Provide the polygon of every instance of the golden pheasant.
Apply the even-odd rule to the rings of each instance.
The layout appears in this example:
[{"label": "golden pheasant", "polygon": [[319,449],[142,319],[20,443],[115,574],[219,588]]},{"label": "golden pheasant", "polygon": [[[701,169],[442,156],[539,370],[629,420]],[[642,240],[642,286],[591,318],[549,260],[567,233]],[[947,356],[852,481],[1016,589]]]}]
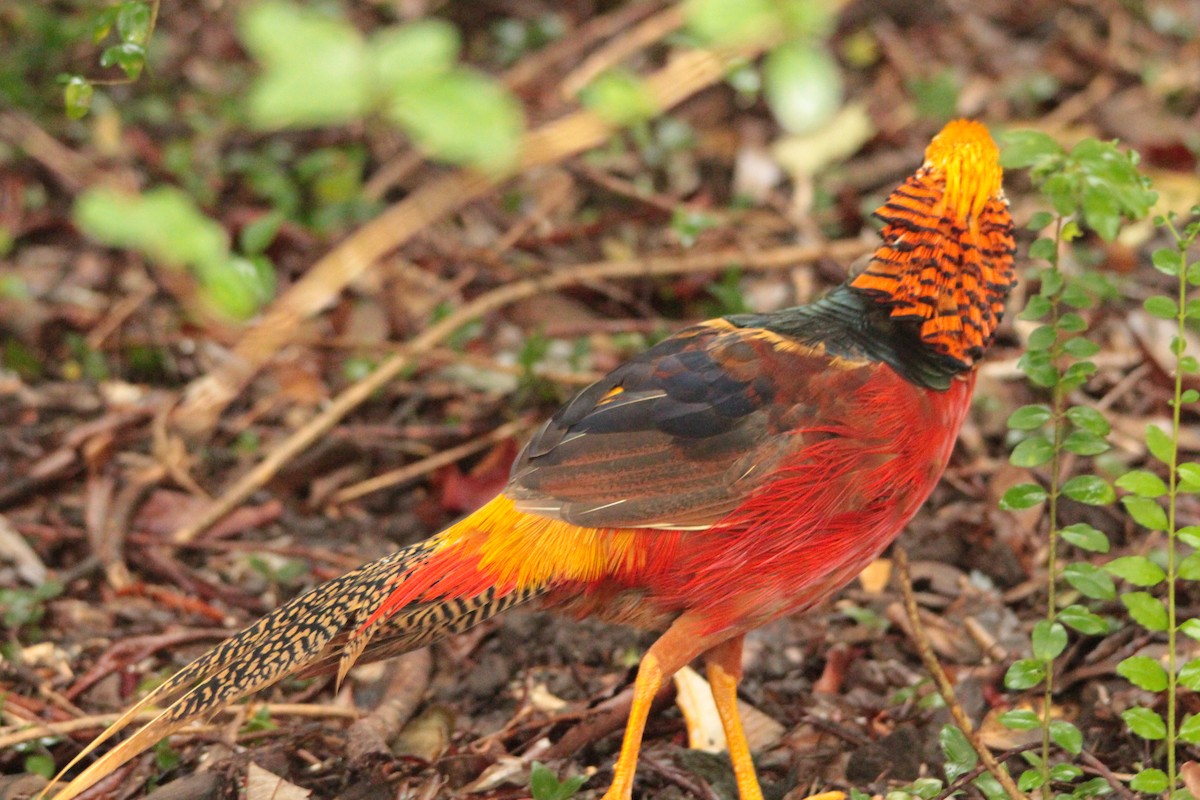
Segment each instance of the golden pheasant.
[{"label": "golden pheasant", "polygon": [[971,398],[977,364],[991,342],[1013,280],[1013,233],[996,148],[982,124],[960,120],[947,125],[928,145],[923,165],[876,212],[883,223],[882,242],[863,272],[812,304],[769,313],[728,316],[685,329],[611,372],[565,405],[535,434],[517,459],[505,490],[477,511],[433,537],[366,565],[297,597],[186,667],[143,699],[71,761],[73,767],[150,705],[167,705],[159,716],[95,761],[56,796],[67,800],[187,722],[296,672],[347,671],[357,660],[382,658],[425,645],[536,597],[545,607],[663,631],[640,660],[627,727],[606,800],[630,800],[643,731],[653,698],[663,682],[694,658],[702,657],[725,731],[741,800],[762,800],[736,704],[744,633],[775,618],[810,607],[846,583],[887,546],[930,494],[946,465]]}]

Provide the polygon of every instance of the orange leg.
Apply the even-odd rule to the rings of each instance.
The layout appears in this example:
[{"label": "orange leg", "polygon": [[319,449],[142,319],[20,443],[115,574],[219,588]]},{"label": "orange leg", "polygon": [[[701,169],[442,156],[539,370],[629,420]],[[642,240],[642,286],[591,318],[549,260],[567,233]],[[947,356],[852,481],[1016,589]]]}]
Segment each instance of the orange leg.
[{"label": "orange leg", "polygon": [[651,647],[642,658],[634,686],[634,695],[621,749],[614,771],[614,780],[602,800],[631,800],[633,781],[646,722],[654,698],[664,681],[719,640],[719,636],[698,634],[702,623],[686,613],[675,621]]},{"label": "orange leg", "polygon": [[740,800],[763,800],[763,796],[758,782],[749,747],[737,711],[737,687],[742,675],[741,657],[744,635],[739,635],[715,646],[705,654],[706,669],[714,700],[724,730],[739,793]]}]

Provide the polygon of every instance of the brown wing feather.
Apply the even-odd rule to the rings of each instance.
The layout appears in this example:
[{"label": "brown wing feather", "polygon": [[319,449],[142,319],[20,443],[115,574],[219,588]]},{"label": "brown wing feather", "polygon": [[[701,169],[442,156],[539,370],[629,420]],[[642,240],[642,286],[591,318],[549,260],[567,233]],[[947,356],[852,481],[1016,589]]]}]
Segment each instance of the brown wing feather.
[{"label": "brown wing feather", "polygon": [[714,524],[745,500],[781,459],[804,443],[796,427],[821,400],[811,378],[832,370],[866,365],[830,359],[823,350],[759,328],[740,328],[726,320],[715,320],[684,330],[623,365],[587,389],[552,417],[533,437],[515,463],[507,492],[521,510],[592,527],[706,527]]}]

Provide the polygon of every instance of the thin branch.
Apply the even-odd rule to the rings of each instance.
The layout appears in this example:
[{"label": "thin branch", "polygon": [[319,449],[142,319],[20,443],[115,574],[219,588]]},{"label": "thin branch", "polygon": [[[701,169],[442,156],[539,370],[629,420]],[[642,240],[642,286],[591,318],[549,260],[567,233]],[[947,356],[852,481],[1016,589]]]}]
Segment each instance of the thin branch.
[{"label": "thin branch", "polygon": [[1026,796],[1018,789],[1009,773],[996,761],[991,752],[981,741],[975,732],[974,726],[958,701],[954,689],[934,653],[919,616],[919,612],[912,586],[907,553],[903,548],[896,546],[893,551],[906,611],[910,625],[912,638],[924,665],[934,679],[935,684],[953,719],[979,757],[988,772],[994,776],[1012,800],[1027,800]]},{"label": "thin branch", "polygon": [[[21,726],[19,730],[13,730],[16,726],[0,729],[0,750],[30,741],[48,737],[59,737],[83,731],[104,729],[121,717],[119,713],[86,716],[61,722],[46,723],[32,722],[27,727]],[[271,716],[284,716],[357,720],[364,714],[360,709],[337,707],[325,704],[267,703],[248,704],[245,711],[251,715],[264,710]],[[134,721],[147,722],[159,716],[162,710],[149,709],[137,715]],[[186,733],[191,729],[185,728],[180,733]]]},{"label": "thin branch", "polygon": [[334,494],[331,501],[335,504],[344,503],[383,488],[408,482],[515,435],[530,426],[529,420],[517,420],[503,425],[486,434],[418,461],[345,487]]}]

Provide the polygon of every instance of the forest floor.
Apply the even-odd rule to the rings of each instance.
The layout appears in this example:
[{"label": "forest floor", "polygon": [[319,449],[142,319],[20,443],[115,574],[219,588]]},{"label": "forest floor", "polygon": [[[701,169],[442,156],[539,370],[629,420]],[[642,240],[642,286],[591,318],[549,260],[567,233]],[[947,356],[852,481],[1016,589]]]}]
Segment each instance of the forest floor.
[{"label": "forest floor", "polygon": [[[181,185],[234,237],[279,207],[288,209],[268,248],[282,295],[310,266],[384,208],[449,171],[423,161],[397,133],[372,124],[293,134],[255,134],[228,121],[250,68],[226,3],[161,13],[153,70],[75,123],[44,99],[0,113],[0,606],[4,618],[0,682],[0,798],[17,797],[99,731],[95,720],[62,737],[24,734],[33,720],[58,725],[111,714],[193,657],[306,587],[435,532],[500,489],[523,437],[571,393],[672,330],[714,315],[804,303],[844,279],[849,263],[872,246],[871,209],[920,162],[924,144],[948,117],[977,116],[997,131],[1033,127],[1068,143],[1090,135],[1136,149],[1168,206],[1182,211],[1200,198],[1200,12],[1192,2],[862,1],[845,6],[830,45],[845,68],[847,99],[870,125],[832,132],[823,145],[780,138],[763,105],[723,84],[698,93],[655,121],[585,155],[531,170],[455,213],[435,220],[285,334],[286,342],[201,436],[178,411],[185,387],[223,367],[247,327],[197,314],[187,279],[83,236],[71,217],[75,198],[94,184]],[[321,797],[528,797],[529,761],[542,760],[560,775],[591,774],[578,798],[599,797],[610,778],[629,688],[647,634],[520,610],[425,652],[355,670],[339,692],[330,678],[286,682],[133,762],[104,786],[105,796],[130,797],[156,785],[159,798],[233,796],[252,763]],[[942,777],[938,731],[949,720],[918,658],[889,555],[824,606],[750,634],[743,687],[766,796],[794,800],[829,788],[881,794],[924,776]],[[1000,754],[1030,745],[1032,735],[1002,728],[998,713],[1034,700],[1003,689],[1005,666],[1027,653],[1029,628],[1044,614],[1044,510],[998,511],[1004,489],[1037,477],[1008,463],[1007,414],[1040,398],[1015,366],[1032,325],[1014,320],[1031,288],[1024,280],[979,378],[976,401],[942,483],[903,535],[928,638],[986,744]],[[1144,425],[1168,418],[1170,333],[1141,309],[1142,298],[1169,285],[1147,258],[1166,239],[1148,223],[1134,223],[1112,244],[1086,236],[1066,266],[1105,274],[1121,292],[1086,313],[1100,370],[1076,395],[1108,414],[1120,463],[1141,463]],[[515,89],[535,126],[571,108],[559,91],[586,59],[666,7],[656,1],[595,11],[591,2],[499,1],[439,8],[464,31],[468,57]],[[672,275],[594,280],[499,306],[414,356],[416,362],[280,468],[236,510],[184,543],[174,537],[239,478],[426,326],[471,300],[535,274],[650,258],[681,267]],[[1083,771],[1118,781],[1162,756],[1126,730],[1119,712],[1154,699],[1115,675],[1115,664],[1133,653],[1156,655],[1163,644],[1130,626],[1099,640],[1075,640],[1058,662],[1055,702],[1084,733]],[[733,779],[723,758],[687,748],[686,724],[670,689],[649,724],[636,797],[731,798]],[[1063,524],[1085,520],[1110,535],[1117,556],[1155,547],[1119,510],[1065,503]],[[63,67],[32,44],[7,50],[31,88]],[[1044,206],[1022,172],[1005,178],[1018,226]],[[388,3],[353,3],[349,16],[363,28],[395,18]],[[512,31],[550,30],[548,46],[511,53]],[[662,64],[666,45],[637,50],[627,62],[640,71]],[[1196,409],[1185,411],[1182,449],[1200,453]],[[93,60],[86,38],[61,48],[60,62]],[[364,731],[363,718],[382,726],[392,745],[380,749]],[[0,37],[34,23],[0,11]],[[359,484],[392,469],[404,472],[379,489]],[[1182,614],[1200,613],[1200,595],[1183,595]],[[1181,507],[1183,523],[1200,517],[1194,497]],[[1020,270],[1034,233],[1020,232]]]}]

